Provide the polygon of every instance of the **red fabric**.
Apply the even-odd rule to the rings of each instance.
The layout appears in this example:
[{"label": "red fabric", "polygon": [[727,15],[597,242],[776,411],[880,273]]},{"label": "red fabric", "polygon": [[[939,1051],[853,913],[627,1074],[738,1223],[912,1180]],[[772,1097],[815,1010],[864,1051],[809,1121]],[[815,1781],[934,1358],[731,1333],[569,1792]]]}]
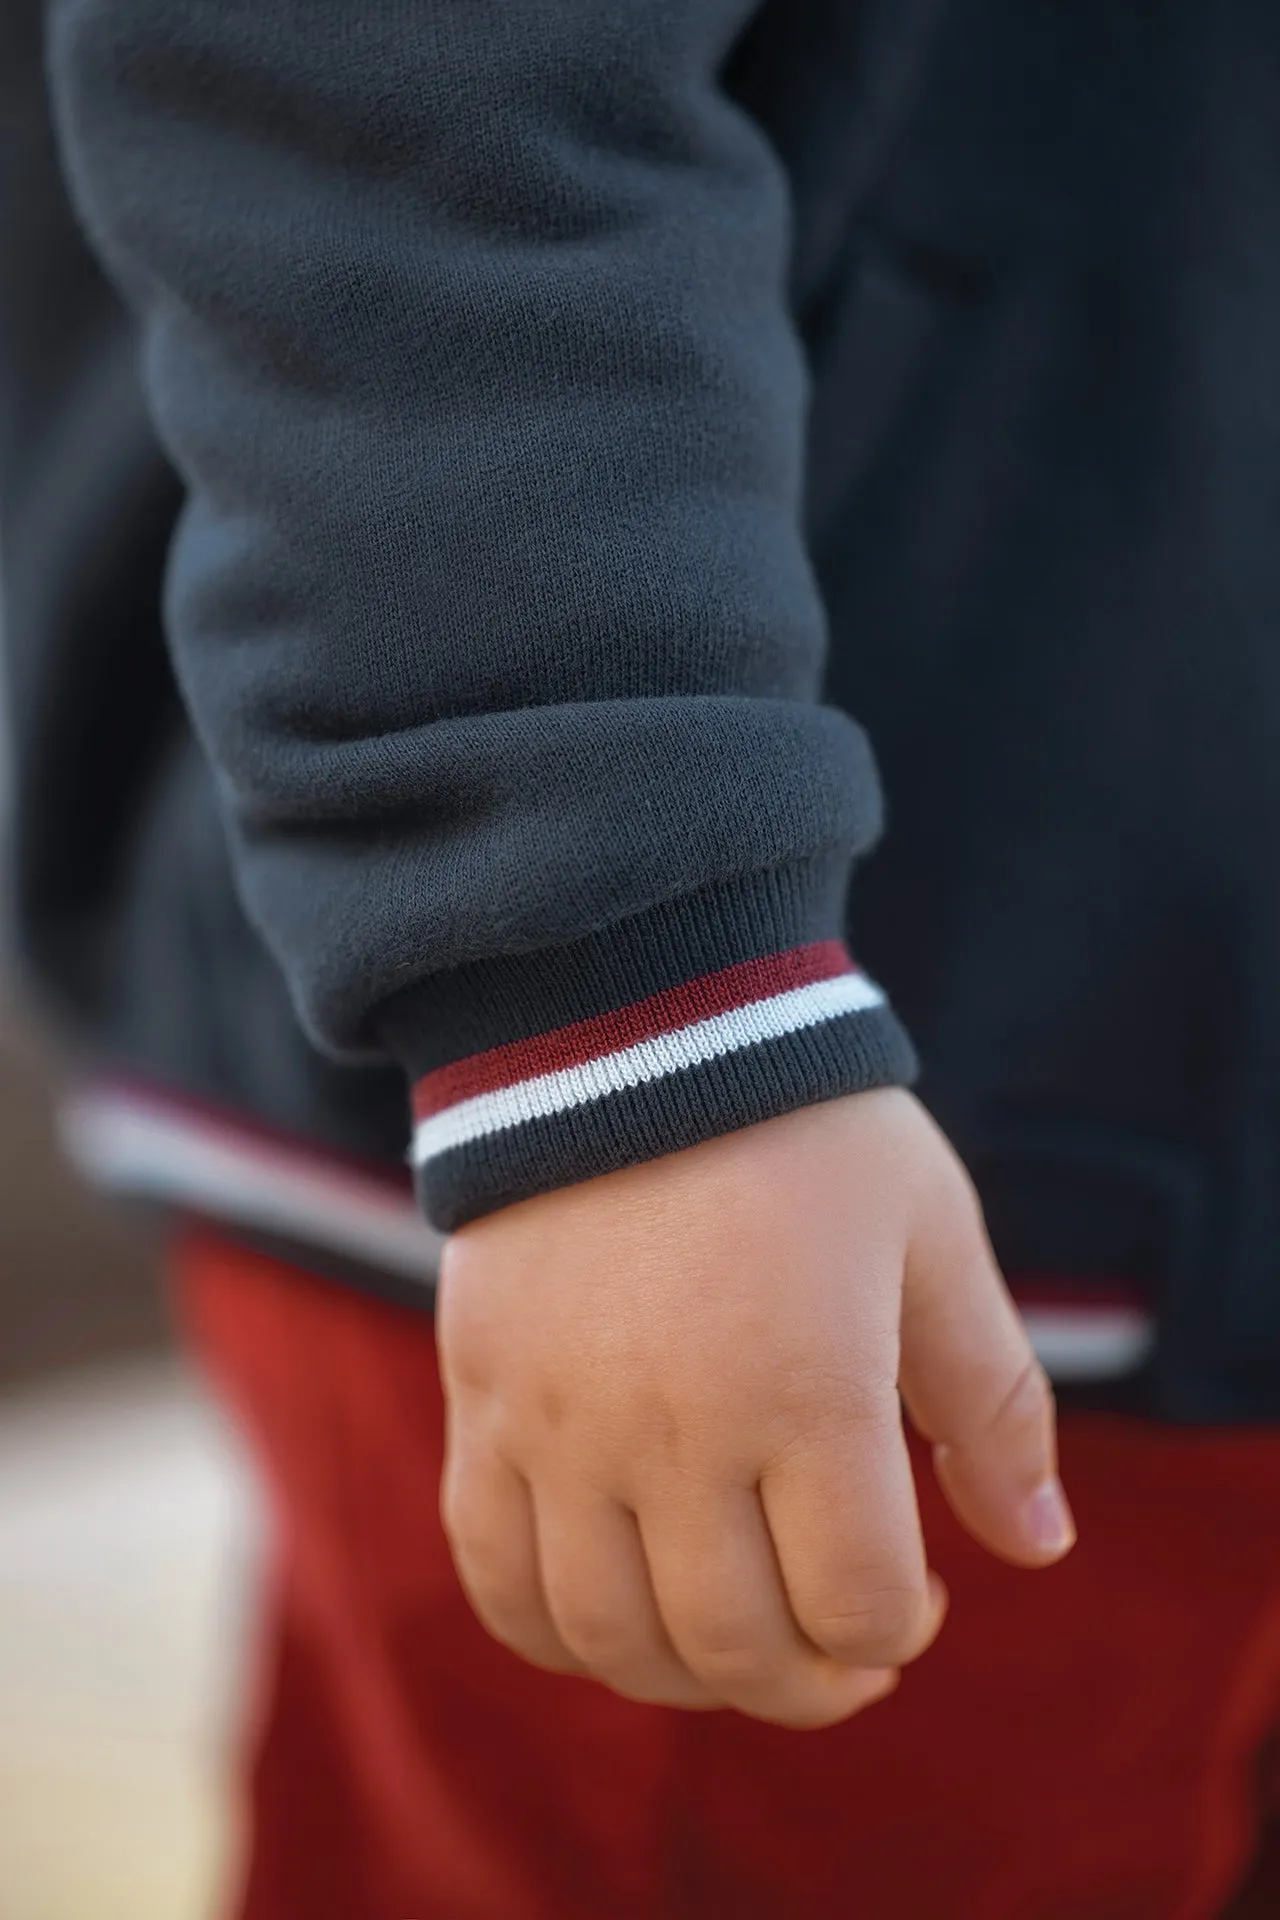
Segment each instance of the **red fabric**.
[{"label": "red fabric", "polygon": [[1081,1525],[1081,1546],[1059,1570],[1033,1575],[1002,1568],[961,1536],[922,1470],[922,1505],[933,1558],[952,1588],[952,1611],[941,1639],[889,1701],[839,1729],[798,1735],[722,1715],[686,1715],[624,1703],[593,1684],[539,1674],[491,1643],[469,1613],[453,1576],[436,1514],[442,1414],[431,1333],[425,1321],[209,1239],[191,1238],[177,1258],[181,1298],[195,1345],[249,1432],[279,1516],[279,1556],[251,1778],[253,1834],[241,1920],[1202,1920],[1221,1914],[1254,1844],[1264,1747],[1280,1725],[1280,1434],[1188,1431],[1081,1415],[1064,1421],[1063,1468]]},{"label": "red fabric", "polygon": [[771,996],[857,971],[841,941],[825,941],[733,965],[631,1004],[524,1040],[499,1046],[432,1071],[416,1083],[413,1092],[414,1115],[422,1120],[461,1100],[506,1087],[527,1078],[558,1071]]}]

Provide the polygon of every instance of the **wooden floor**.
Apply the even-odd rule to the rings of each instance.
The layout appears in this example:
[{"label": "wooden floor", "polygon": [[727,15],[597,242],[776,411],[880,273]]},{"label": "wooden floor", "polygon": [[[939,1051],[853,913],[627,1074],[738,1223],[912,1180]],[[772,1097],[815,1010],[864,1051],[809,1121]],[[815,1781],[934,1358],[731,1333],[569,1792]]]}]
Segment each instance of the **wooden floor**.
[{"label": "wooden floor", "polygon": [[229,1437],[171,1356],[154,1227],[85,1190],[61,1160],[56,1135],[57,1070],[30,1021],[0,992],[0,1920],[213,1920],[233,1849],[233,1820],[225,1785],[228,1738],[238,1710],[254,1532],[247,1484]]},{"label": "wooden floor", "polygon": [[228,1750],[240,1715],[247,1600],[252,1588],[257,1536],[247,1486],[231,1439],[188,1380],[170,1363],[149,1361],[5,1397],[0,1407],[0,1910],[1,1920],[214,1920],[234,1850],[234,1817],[226,1786]]}]

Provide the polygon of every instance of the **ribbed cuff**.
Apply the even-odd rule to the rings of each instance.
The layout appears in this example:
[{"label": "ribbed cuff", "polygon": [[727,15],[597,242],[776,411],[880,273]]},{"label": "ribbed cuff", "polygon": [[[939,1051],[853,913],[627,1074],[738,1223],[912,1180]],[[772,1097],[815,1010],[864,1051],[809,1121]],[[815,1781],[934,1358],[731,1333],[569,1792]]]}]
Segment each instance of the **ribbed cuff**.
[{"label": "ribbed cuff", "polygon": [[913,1050],[880,991],[852,962],[840,938],[844,862],[755,874],[658,907],[568,946],[489,961],[423,983],[385,1008],[379,1025],[413,1080],[415,1172],[420,1198],[432,1223],[447,1231],[505,1204],[674,1151],[811,1103],[914,1078]]}]

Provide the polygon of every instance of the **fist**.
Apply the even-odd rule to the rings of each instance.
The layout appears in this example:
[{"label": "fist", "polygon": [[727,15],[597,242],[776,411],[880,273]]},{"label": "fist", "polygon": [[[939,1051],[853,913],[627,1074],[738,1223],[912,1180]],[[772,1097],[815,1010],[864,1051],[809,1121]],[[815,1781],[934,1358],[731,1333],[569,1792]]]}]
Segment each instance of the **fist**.
[{"label": "fist", "polygon": [[1052,1395],[995,1266],[971,1183],[946,1141],[911,1094],[887,1089],[811,1107],[650,1163],[519,1204],[461,1230],[445,1249],[437,1328],[449,1418],[442,1510],[460,1576],[480,1617],[499,1640],[543,1667],[592,1675],[630,1698],[690,1707],[726,1706],[794,1727],[834,1723],[884,1695],[938,1632],[946,1600],[925,1562],[901,1407],[934,1445],[935,1467],[959,1520],[995,1554],[1030,1567],[1056,1561],[1075,1538],[1056,1472]]}]

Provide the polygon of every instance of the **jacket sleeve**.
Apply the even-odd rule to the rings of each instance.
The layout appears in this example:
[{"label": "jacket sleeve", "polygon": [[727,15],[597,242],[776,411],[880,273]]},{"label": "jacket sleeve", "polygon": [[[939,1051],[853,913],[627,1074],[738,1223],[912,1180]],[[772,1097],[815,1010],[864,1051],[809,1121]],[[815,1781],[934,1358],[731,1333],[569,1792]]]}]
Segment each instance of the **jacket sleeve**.
[{"label": "jacket sleeve", "polygon": [[50,54],[68,173],[88,232],[143,319],[149,403],[189,495],[169,570],[167,620],[182,690],[218,778],[241,894],[317,1043],[337,1053],[392,1052],[413,1082],[415,1159],[427,1211],[441,1225],[800,1106],[910,1075],[910,1045],[842,944],[848,867],[878,830],[876,774],[858,727],[819,700],[824,620],[799,528],[805,378],[785,295],[788,212],[784,180],[762,132],[725,96],[717,76],[750,8],[738,0],[53,0]]}]

